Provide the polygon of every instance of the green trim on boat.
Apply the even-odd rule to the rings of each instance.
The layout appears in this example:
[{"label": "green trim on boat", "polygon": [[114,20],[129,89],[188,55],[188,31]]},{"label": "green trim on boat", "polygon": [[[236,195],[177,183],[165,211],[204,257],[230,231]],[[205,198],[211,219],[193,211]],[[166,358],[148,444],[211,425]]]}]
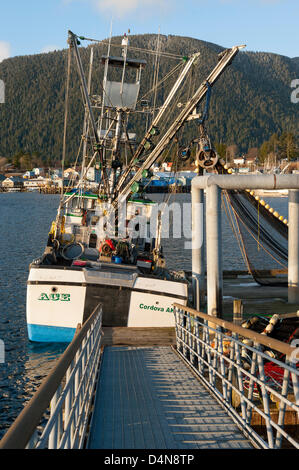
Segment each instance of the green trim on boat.
[{"label": "green trim on boat", "polygon": [[66,193],[63,195],[68,196],[72,196],[73,194],[75,198],[76,197],[93,199],[98,199],[98,196],[96,195],[88,194],[90,195],[86,194],[76,194],[74,195],[74,193]]},{"label": "green trim on boat", "polygon": [[155,201],[139,199],[129,199],[128,202],[131,203],[136,203],[140,204],[149,205],[158,204]]}]

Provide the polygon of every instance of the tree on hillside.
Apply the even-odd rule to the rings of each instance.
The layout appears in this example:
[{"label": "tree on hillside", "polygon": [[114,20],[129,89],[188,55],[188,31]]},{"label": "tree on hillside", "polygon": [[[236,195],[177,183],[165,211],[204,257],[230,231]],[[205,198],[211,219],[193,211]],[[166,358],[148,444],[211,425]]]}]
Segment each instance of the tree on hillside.
[{"label": "tree on hillside", "polygon": [[260,163],[264,163],[267,157],[269,152],[270,152],[270,148],[269,141],[264,141],[260,147],[259,150],[258,154],[258,158]]},{"label": "tree on hillside", "polygon": [[299,158],[299,151],[294,134],[290,132],[284,132],[280,135],[276,134],[272,134],[269,140],[263,142],[259,149],[259,162],[263,163],[269,160],[273,160],[275,158],[276,161],[283,159],[287,159],[289,161]]},{"label": "tree on hillside", "polygon": [[222,159],[226,157],[227,145],[221,142],[220,143],[216,143],[215,146],[216,151]]},{"label": "tree on hillside", "polygon": [[249,158],[257,158],[258,156],[258,148],[256,147],[251,147],[248,149],[247,156]]},{"label": "tree on hillside", "polygon": [[281,159],[286,159],[289,161],[297,159],[299,156],[299,150],[297,145],[296,144],[294,134],[290,132],[287,132],[283,133],[279,141],[279,155]]},{"label": "tree on hillside", "polygon": [[8,163],[8,159],[4,157],[0,157],[0,169],[3,169],[6,164]]},{"label": "tree on hillside", "polygon": [[31,153],[31,159],[32,167],[42,167],[44,164],[41,157],[39,152],[37,151],[35,151]]},{"label": "tree on hillside", "polygon": [[32,169],[32,160],[31,155],[30,153],[26,153],[22,155],[19,160],[19,167],[23,170],[28,170]]},{"label": "tree on hillside", "polygon": [[239,150],[237,145],[236,144],[232,144],[232,145],[227,146],[226,150],[226,154],[225,157],[228,163],[232,163],[234,159],[238,156]]},{"label": "tree on hillside", "polygon": [[13,165],[17,168],[20,168],[20,160],[23,156],[24,155],[23,151],[17,151],[19,152],[15,153],[11,160]]}]

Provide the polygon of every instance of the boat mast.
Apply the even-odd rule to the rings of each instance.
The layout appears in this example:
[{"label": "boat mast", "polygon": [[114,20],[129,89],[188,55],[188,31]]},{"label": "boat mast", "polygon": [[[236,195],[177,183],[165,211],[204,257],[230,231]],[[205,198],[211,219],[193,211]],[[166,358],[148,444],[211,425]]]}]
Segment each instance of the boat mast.
[{"label": "boat mast", "polygon": [[[124,142],[130,146],[130,137],[127,131],[126,122],[128,114],[135,111],[140,89],[141,70],[146,66],[146,60],[132,59],[128,58],[129,37],[125,34],[122,40],[122,53],[120,57],[110,56],[108,50],[108,55],[101,58],[105,65],[103,83],[102,113],[100,127],[100,136],[104,151],[107,151],[106,138],[112,146],[109,149],[111,156],[109,172],[109,189],[108,202],[112,203],[117,196],[119,178],[118,171],[122,166],[121,157],[121,147]],[[121,74],[119,81],[115,81],[114,76],[108,77],[110,67],[118,69]],[[136,70],[136,76],[133,83],[131,77],[127,74],[127,70]],[[106,129],[103,129],[102,122],[107,122]]]},{"label": "boat mast", "polygon": [[106,191],[108,195],[110,192],[107,183],[104,164],[103,159],[103,155],[101,149],[101,145],[98,133],[96,122],[93,113],[89,95],[88,91],[88,87],[86,81],[84,73],[81,58],[78,49],[78,39],[76,35],[69,30],[69,42],[70,48],[73,48],[78,68],[81,85],[85,102],[85,106],[88,113],[92,132],[94,140],[94,147],[95,153],[99,155],[99,157],[102,167],[103,174],[104,178],[103,178]]},{"label": "boat mast", "polygon": [[190,59],[187,62],[185,66],[172,88],[163,105],[160,109],[158,113],[155,117],[145,135],[139,145],[131,161],[131,163],[126,169],[120,177],[118,181],[116,190],[119,190],[131,171],[134,165],[134,162],[139,158],[151,136],[157,132],[157,127],[170,103],[178,90],[189,71],[192,66],[196,61],[200,55],[199,52],[192,55]]},{"label": "boat mast", "polygon": [[[84,171],[86,162],[87,154],[87,147],[88,133],[89,127],[88,112],[86,108],[85,110],[84,122],[83,129],[83,158],[81,174],[81,181],[83,180],[84,176]],[[88,94],[90,97],[91,89],[91,84],[92,72],[93,64],[94,48],[92,47],[91,46],[90,53],[89,73],[88,80]]]},{"label": "boat mast", "polygon": [[[219,62],[204,82],[200,86],[189,101],[187,103],[179,115],[160,140],[157,145],[152,151],[143,164],[137,171],[131,180],[119,193],[118,198],[122,200],[130,196],[132,185],[141,179],[143,171],[150,168],[160,156],[175,135],[187,120],[191,113],[195,110],[197,105],[202,101],[208,91],[216,82],[224,71],[231,63],[234,58],[238,53],[240,49],[244,48],[246,46],[242,45],[240,46],[235,46],[222,52],[219,56]],[[113,205],[117,204],[117,199],[113,204]]]}]

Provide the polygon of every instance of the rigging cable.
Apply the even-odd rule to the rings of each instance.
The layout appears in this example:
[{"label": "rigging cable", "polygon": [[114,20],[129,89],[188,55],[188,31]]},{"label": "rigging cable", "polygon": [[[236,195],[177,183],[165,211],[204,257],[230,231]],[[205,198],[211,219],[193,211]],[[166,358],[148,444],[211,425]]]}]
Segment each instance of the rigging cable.
[{"label": "rigging cable", "polygon": [[[133,46],[129,46],[128,45],[129,49],[140,52],[145,53],[156,55],[156,51],[147,49],[145,49]],[[178,60],[182,59],[182,56],[168,52],[161,52],[161,55],[166,58]],[[95,43],[107,45],[107,41],[103,40],[98,40],[81,36],[77,36],[78,39],[93,42],[97,42]],[[122,45],[117,43],[112,43],[111,42],[110,47],[122,47]]]},{"label": "rigging cable", "polygon": [[66,84],[65,103],[64,129],[63,140],[62,162],[62,178],[61,197],[60,204],[63,197],[64,189],[64,168],[66,156],[66,142],[67,128],[68,118],[69,96],[70,81],[71,63],[71,49],[69,46],[68,51],[67,76]]}]

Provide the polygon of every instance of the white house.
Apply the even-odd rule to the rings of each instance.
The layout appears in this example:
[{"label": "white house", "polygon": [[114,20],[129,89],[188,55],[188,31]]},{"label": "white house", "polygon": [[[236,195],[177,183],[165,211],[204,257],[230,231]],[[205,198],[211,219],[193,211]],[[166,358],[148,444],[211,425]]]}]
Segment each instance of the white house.
[{"label": "white house", "polygon": [[238,158],[234,158],[234,164],[237,165],[242,165],[246,162],[245,161],[244,157],[236,157]]},{"label": "white house", "polygon": [[27,171],[23,174],[23,178],[26,179],[27,179],[35,177],[35,172],[33,171]]},{"label": "white house", "polygon": [[46,171],[42,168],[35,168],[32,170],[37,178],[39,176],[44,176],[45,172]]},{"label": "white house", "polygon": [[2,182],[2,187],[5,188],[22,188],[23,186],[23,179],[19,177],[13,176],[12,177],[8,177],[4,180]]},{"label": "white house", "polygon": [[64,171],[64,178],[69,179],[73,179],[73,180],[79,177],[79,173],[75,170],[73,168],[69,168]]},{"label": "white house", "polygon": [[28,189],[36,189],[50,185],[52,184],[51,179],[45,178],[41,177],[30,179],[26,179],[24,182],[24,187]]},{"label": "white house", "polygon": [[172,164],[174,163],[170,162],[166,162],[162,163],[162,171],[171,171],[172,169]]}]

